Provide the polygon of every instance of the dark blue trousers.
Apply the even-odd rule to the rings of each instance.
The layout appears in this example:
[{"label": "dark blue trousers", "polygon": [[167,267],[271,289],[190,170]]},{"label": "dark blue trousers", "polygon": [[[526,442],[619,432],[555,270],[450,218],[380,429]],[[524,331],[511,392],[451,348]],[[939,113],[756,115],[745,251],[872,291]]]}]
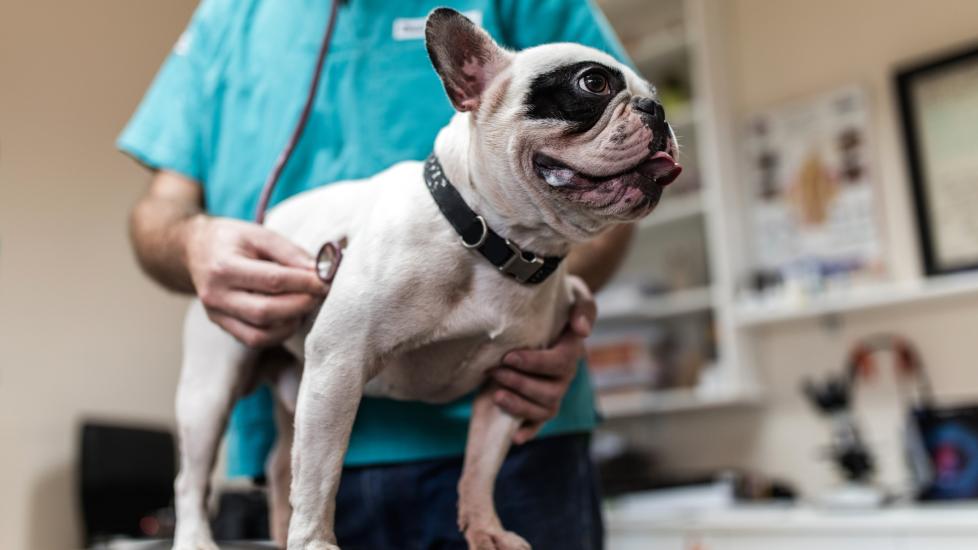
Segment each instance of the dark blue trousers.
[{"label": "dark blue trousers", "polygon": [[[462,461],[461,457],[391,465],[344,469],[337,501],[336,530],[339,546],[345,550],[464,550],[468,547],[457,527],[457,483],[461,473]],[[603,529],[596,473],[588,455],[589,435],[576,434],[542,438],[512,449],[504,462],[496,484],[495,501],[503,526],[526,539],[535,550],[601,550],[603,546]]]}]

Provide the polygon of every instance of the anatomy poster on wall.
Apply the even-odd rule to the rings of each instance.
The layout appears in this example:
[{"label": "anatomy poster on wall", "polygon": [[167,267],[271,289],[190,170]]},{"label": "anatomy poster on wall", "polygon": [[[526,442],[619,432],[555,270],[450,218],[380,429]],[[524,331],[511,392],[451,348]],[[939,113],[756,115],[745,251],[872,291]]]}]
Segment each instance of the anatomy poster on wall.
[{"label": "anatomy poster on wall", "polygon": [[749,192],[749,232],[756,271],[790,277],[799,271],[824,279],[838,275],[881,272],[882,254],[878,214],[878,199],[871,162],[869,101],[866,91],[859,87],[847,87],[811,99],[758,113],[749,119],[747,133],[747,181]]}]

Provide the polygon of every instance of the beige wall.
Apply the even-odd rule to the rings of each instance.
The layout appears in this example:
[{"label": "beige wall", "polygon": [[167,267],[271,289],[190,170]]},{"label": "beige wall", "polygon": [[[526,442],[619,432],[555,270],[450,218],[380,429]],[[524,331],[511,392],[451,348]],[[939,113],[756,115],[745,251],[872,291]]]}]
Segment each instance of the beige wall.
[{"label": "beige wall", "polygon": [[114,140],[191,14],[194,0],[64,2],[51,0],[0,2],[0,448],[0,548],[12,550],[65,550],[79,547],[73,475],[78,423],[83,417],[118,418],[169,424],[178,365],[179,324],[184,302],[155,288],[139,272],[130,255],[126,237],[127,210],[148,181],[146,172],[114,150]]},{"label": "beige wall", "polygon": [[[717,0],[712,7],[728,10],[729,30],[727,49],[735,111],[740,120],[757,109],[854,83],[866,84],[875,102],[874,123],[878,179],[881,185],[888,247],[894,273],[901,278],[915,277],[918,271],[914,226],[891,77],[895,64],[963,43],[978,43],[978,2],[967,0],[914,1],[908,0],[731,0],[722,4]],[[816,320],[785,323],[762,329],[755,334],[757,367],[768,394],[765,406],[757,410],[727,410],[661,418],[636,428],[659,448],[664,464],[684,468],[743,466],[791,479],[811,497],[836,482],[829,465],[818,460],[828,436],[827,427],[800,398],[798,388],[805,375],[840,369],[848,345],[861,336],[881,330],[895,330],[915,339],[929,363],[938,395],[947,399],[978,399],[978,296],[851,314],[835,325]],[[883,380],[859,394],[861,413],[873,444],[882,451],[883,481],[895,485],[905,478],[899,451],[899,417],[891,380]]]}]

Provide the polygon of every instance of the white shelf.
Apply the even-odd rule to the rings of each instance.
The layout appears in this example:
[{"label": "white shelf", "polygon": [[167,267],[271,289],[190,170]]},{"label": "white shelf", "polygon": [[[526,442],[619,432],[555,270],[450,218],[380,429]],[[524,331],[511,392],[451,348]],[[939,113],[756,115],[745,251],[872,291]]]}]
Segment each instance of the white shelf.
[{"label": "white shelf", "polygon": [[606,321],[613,320],[653,320],[702,311],[711,309],[713,302],[711,287],[704,287],[674,291],[660,295],[645,297],[635,297],[627,300],[620,294],[616,296],[612,295],[598,296],[598,319]]},{"label": "white shelf", "polygon": [[668,191],[654,211],[639,222],[639,228],[643,229],[660,226],[704,214],[704,205],[701,194],[695,191],[681,194],[674,197],[668,196]]},{"label": "white shelf", "polygon": [[743,327],[757,327],[783,321],[800,320],[895,306],[945,298],[978,295],[978,274],[949,275],[910,282],[879,283],[875,285],[828,292],[816,297],[801,298],[791,301],[784,300],[768,303],[739,303],[734,310],[735,323]]},{"label": "white shelf", "polygon": [[651,414],[660,414],[704,410],[716,408],[756,404],[759,400],[759,396],[751,393],[717,392],[706,393],[693,388],[683,389],[635,391],[602,394],[598,394],[598,409],[604,417],[609,419],[630,417]]}]

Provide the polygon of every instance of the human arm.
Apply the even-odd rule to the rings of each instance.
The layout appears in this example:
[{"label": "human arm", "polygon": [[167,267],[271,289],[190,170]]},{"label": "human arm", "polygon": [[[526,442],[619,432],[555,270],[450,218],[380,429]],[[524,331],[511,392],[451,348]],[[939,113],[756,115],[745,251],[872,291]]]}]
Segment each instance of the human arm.
[{"label": "human arm", "polygon": [[283,237],[261,226],[236,220],[207,216],[202,209],[203,198],[200,183],[178,173],[163,170],[155,172],[148,190],[133,208],[130,220],[130,236],[137,259],[146,273],[163,286],[177,292],[196,293],[203,303],[211,319],[246,345],[257,347],[280,343],[295,331],[304,316],[319,304],[327,289],[314,273],[313,260],[306,252]]},{"label": "human arm", "polygon": [[619,224],[612,227],[590,241],[577,245],[566,258],[569,272],[581,278],[585,281],[592,292],[597,292],[609,281],[620,266],[630,245],[634,232],[634,226],[630,224]]}]

